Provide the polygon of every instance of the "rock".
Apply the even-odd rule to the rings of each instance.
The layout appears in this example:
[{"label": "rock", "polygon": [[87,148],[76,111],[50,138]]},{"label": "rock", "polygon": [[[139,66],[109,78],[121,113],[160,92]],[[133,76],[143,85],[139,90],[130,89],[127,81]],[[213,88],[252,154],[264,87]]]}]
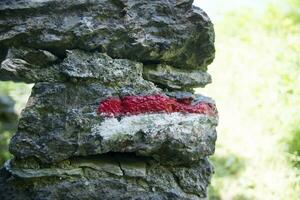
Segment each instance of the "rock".
[{"label": "rock", "polygon": [[158,65],[154,66],[145,66],[144,69],[143,75],[145,79],[157,84],[164,88],[174,89],[179,90],[188,90],[192,88],[201,87],[203,87],[209,83],[211,83],[211,78],[209,74],[205,72],[198,70],[189,70],[177,69],[167,65]]},{"label": "rock", "polygon": [[[190,92],[185,92],[179,91],[177,92],[166,92],[165,94],[170,97],[173,98],[180,100],[188,100],[192,103],[190,104],[194,104],[194,105],[200,102],[205,102],[210,105],[215,106],[215,101],[212,99],[208,97],[202,95],[196,94],[194,94]],[[213,109],[215,109],[214,112],[217,113],[216,107]]]},{"label": "rock", "polygon": [[88,51],[98,51],[105,53],[114,58],[120,58],[133,60],[145,63],[165,63],[175,67],[183,68],[204,69],[213,61],[215,49],[214,48],[214,35],[213,26],[210,20],[204,11],[196,7],[192,6],[192,0],[179,1],[177,0],[163,1],[157,0],[153,1],[141,0],[87,0],[73,1],[45,0],[41,1],[15,0],[2,0],[0,3],[0,9],[1,13],[0,20],[0,46],[4,49],[8,49],[12,47],[19,48],[26,47],[39,50],[45,50],[59,57],[64,57],[67,49],[80,49]]},{"label": "rock", "polygon": [[146,81],[142,78],[143,64],[125,59],[113,59],[105,54],[97,53],[90,53],[77,50],[67,51],[67,57],[61,62],[57,64],[54,62],[48,63],[48,68],[33,62],[29,63],[30,59],[23,60],[22,56],[19,56],[15,53],[2,62],[0,70],[2,80],[8,80],[21,81],[29,83],[46,82],[53,82],[57,83],[66,82],[95,82],[107,85],[115,83],[113,87],[121,89],[130,93],[129,89],[133,86],[142,90],[152,92],[159,91],[159,89],[155,87],[153,83]]},{"label": "rock", "polygon": [[218,115],[213,99],[192,93],[194,87],[203,87],[212,81],[206,67],[214,60],[214,32],[212,23],[204,11],[192,5],[193,0],[152,0],[80,0],[76,1],[66,0],[1,0],[0,5],[0,80],[8,80],[35,83],[26,107],[22,112],[17,131],[10,143],[10,151],[14,156],[0,171],[0,199],[7,200],[101,199],[108,200],[120,199],[151,200],[201,200],[207,198],[207,189],[213,169],[207,158],[214,153]]},{"label": "rock", "polygon": [[13,47],[8,50],[8,52],[6,58],[11,59],[21,59],[37,67],[46,67],[53,64],[54,63],[58,62],[59,60],[56,56],[49,52],[45,50],[38,50],[26,48],[21,48],[17,49]]},{"label": "rock", "polygon": [[31,196],[31,191],[26,190],[21,188],[17,188],[12,184],[9,181],[10,177],[11,179],[11,174],[4,168],[0,169],[0,199],[3,200],[32,200]]},{"label": "rock", "polygon": [[[121,96],[123,90],[118,91],[112,88],[105,87],[101,84],[96,83],[90,84],[61,84],[39,83],[34,86],[31,96],[19,122],[19,127],[16,135],[11,139],[10,150],[17,158],[33,157],[37,157],[43,162],[48,163],[60,161],[75,156],[81,156],[101,154],[111,152],[134,152],[139,155],[153,157],[161,162],[172,164],[192,163],[209,155],[213,154],[216,137],[215,129],[217,124],[217,115],[212,116],[195,114],[168,113],[144,114],[130,116],[126,116],[119,118],[107,118],[97,114],[96,112],[98,105],[101,100],[111,96]],[[135,95],[140,95],[138,89]]]},{"label": "rock", "polygon": [[[0,185],[7,180],[6,188],[0,187],[0,199],[7,200],[14,200],[13,195],[4,191],[9,187],[16,193],[23,191],[22,196],[25,199],[41,199],[45,200],[60,199],[87,199],[100,197],[107,200],[118,199],[139,199],[143,200],[158,199],[174,199],[197,200],[204,199],[206,195],[206,189],[211,175],[213,171],[210,163],[205,159],[201,160],[195,165],[188,167],[177,167],[163,166],[159,164],[151,158],[139,157],[132,154],[107,154],[107,155],[87,157],[82,161],[80,157],[71,159],[62,163],[58,163],[53,166],[49,167],[43,165],[34,160],[13,160],[7,163],[2,172],[7,174],[5,179],[0,180]],[[102,163],[109,162],[112,169],[118,169],[118,173],[111,173],[111,169],[103,167]],[[26,180],[26,184],[20,184],[22,179]],[[37,185],[34,188],[30,185]]]}]

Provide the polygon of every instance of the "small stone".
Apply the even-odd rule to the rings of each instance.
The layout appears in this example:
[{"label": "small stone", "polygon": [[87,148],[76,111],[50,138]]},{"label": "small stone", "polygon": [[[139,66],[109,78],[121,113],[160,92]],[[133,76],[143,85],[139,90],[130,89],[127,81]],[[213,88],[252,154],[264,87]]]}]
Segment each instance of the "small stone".
[{"label": "small stone", "polygon": [[190,89],[198,87],[203,87],[208,84],[211,83],[211,79],[210,75],[206,72],[198,70],[187,70],[179,69],[172,67],[168,65],[157,65],[155,66],[145,66],[144,69],[143,75],[145,79],[161,86],[165,88],[180,90]]}]

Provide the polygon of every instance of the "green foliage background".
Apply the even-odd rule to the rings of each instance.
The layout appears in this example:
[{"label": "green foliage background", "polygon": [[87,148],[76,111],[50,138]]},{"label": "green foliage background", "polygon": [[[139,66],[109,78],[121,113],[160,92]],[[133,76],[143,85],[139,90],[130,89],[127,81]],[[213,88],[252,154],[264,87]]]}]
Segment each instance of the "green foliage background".
[{"label": "green foliage background", "polygon": [[[20,113],[23,107],[24,108],[28,98],[29,97],[32,85],[22,84],[24,83],[3,82],[0,81],[0,95],[6,95],[12,97],[16,103],[15,105],[15,109],[18,114],[20,114]],[[7,127],[4,123],[0,121],[0,167],[2,166],[5,161],[11,157],[11,156],[8,151],[8,144],[11,137],[15,130],[13,127],[17,122],[14,124],[12,124],[12,127],[8,128]]]},{"label": "green foliage background", "polygon": [[[212,180],[212,185],[210,189],[210,200],[217,200],[280,200],[300,200],[300,0],[279,1],[273,0],[263,12],[252,9],[243,8],[235,9],[226,13],[219,19],[215,21],[217,54],[215,62],[208,68],[214,80],[212,84],[204,89],[199,89],[198,92],[206,94],[216,99],[220,114],[219,136],[215,155],[212,159],[215,166],[216,173]],[[12,96],[17,101],[16,108],[18,114],[25,105],[29,95],[31,86],[23,84],[17,84],[9,82],[0,82],[0,94],[6,94]],[[13,131],[3,130],[0,123],[0,164],[10,157],[7,148],[8,141]]]},{"label": "green foliage background", "polygon": [[227,200],[300,200],[300,87],[300,1],[277,1],[270,2],[264,11],[246,8],[235,9],[227,12],[215,21],[217,54],[215,62],[208,68],[213,78],[213,83],[204,89],[199,89],[198,92],[208,94],[216,99],[220,114],[220,124],[218,130],[218,137],[216,153],[213,157],[216,173],[212,180],[212,185],[210,189],[210,199],[215,200],[223,199]]}]

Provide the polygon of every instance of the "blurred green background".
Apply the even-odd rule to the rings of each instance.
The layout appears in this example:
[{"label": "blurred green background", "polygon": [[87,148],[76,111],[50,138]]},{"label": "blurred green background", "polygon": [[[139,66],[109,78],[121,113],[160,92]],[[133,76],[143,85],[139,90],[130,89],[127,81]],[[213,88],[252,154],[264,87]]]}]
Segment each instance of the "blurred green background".
[{"label": "blurred green background", "polygon": [[[211,200],[300,200],[300,194],[300,0],[273,0],[268,1],[250,0],[239,1],[229,0],[225,1],[219,0],[196,0],[195,4],[205,9],[209,14],[215,23],[217,56],[213,64],[209,67],[209,71],[213,78],[213,84],[196,91],[212,97],[216,100],[220,114],[220,123],[218,129],[218,137],[216,153],[212,158],[216,171],[209,191]],[[10,95],[16,102],[15,110],[19,113],[24,108],[32,86],[20,83],[0,82],[0,95]],[[0,122],[0,164],[10,157],[7,148],[8,141],[14,129],[6,130]]]},{"label": "blurred green background", "polygon": [[300,0],[291,1],[287,0],[267,1],[242,1],[200,0],[195,2],[207,11],[215,23],[217,52],[215,62],[209,67],[209,71],[213,78],[213,84],[197,91],[212,97],[216,100],[220,115],[220,123],[218,129],[218,138],[216,152],[212,159],[215,165],[215,175],[212,180],[212,185],[210,189],[210,200],[217,200],[296,200],[300,200],[300,51]]},{"label": "blurred green background", "polygon": [[[0,80],[0,98],[7,97],[5,96],[11,97],[14,102],[15,102],[14,108],[16,115],[20,115],[22,109],[24,108],[29,97],[32,86],[33,85],[24,84],[24,83],[2,82]],[[2,115],[1,111],[3,111],[5,106],[0,100],[0,168],[6,160],[10,158],[11,156],[8,151],[8,146],[9,140],[16,130],[17,121],[7,121],[2,119]]]}]

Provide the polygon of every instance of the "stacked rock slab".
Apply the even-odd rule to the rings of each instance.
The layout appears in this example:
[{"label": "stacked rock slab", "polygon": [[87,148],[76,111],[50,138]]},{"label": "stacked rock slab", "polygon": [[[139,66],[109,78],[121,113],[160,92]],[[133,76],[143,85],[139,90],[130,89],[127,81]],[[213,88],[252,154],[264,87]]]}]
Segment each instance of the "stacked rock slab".
[{"label": "stacked rock slab", "polygon": [[[15,157],[6,163],[0,172],[0,199],[6,200],[99,199],[134,199],[146,200],[181,199],[191,200],[206,199],[208,186],[213,170],[207,157],[214,153],[218,117],[214,102],[209,98],[193,93],[193,88],[202,87],[211,82],[210,75],[205,71],[214,58],[214,32],[212,23],[204,11],[192,5],[193,0],[82,0],[78,1],[64,0],[2,0],[0,4],[0,80],[10,80],[20,82],[35,83],[26,107],[22,112],[17,132],[11,140],[10,151]],[[125,99],[131,99],[131,110],[126,108]],[[101,110],[101,105],[108,106]],[[103,104],[106,100],[109,104]]]}]

